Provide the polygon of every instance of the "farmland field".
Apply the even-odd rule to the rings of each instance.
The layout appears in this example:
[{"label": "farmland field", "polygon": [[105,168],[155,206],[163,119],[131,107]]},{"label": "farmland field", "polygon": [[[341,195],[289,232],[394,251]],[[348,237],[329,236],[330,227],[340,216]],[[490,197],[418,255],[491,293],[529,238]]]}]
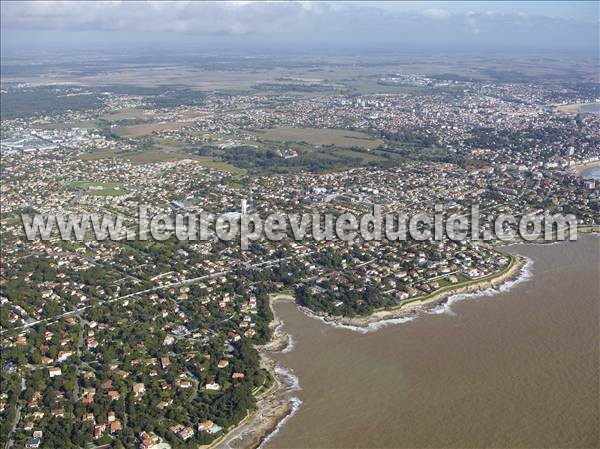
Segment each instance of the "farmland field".
[{"label": "farmland field", "polygon": [[50,130],[54,129],[59,130],[74,128],[80,128],[93,129],[99,127],[97,121],[93,120],[80,120],[82,121],[67,122],[43,123],[35,124],[35,129]]},{"label": "farmland field", "polygon": [[100,116],[99,119],[108,121],[129,120],[137,119],[141,120],[145,120],[152,119],[154,115],[149,111],[144,110],[140,109],[133,109],[124,109],[119,111],[106,114]]},{"label": "farmland field", "polygon": [[315,145],[332,145],[349,148],[354,147],[360,147],[370,149],[376,148],[383,143],[381,140],[373,138],[364,133],[360,132],[341,129],[291,128],[287,126],[253,132],[255,135],[264,140],[288,142],[304,142]]},{"label": "farmland field", "polygon": [[80,160],[97,160],[118,158],[119,159],[128,160],[135,164],[141,164],[157,162],[171,162],[183,160],[192,160],[196,161],[205,167],[219,170],[236,174],[244,174],[245,170],[238,168],[231,164],[214,159],[216,158],[194,155],[180,150],[172,149],[161,149],[155,146],[155,148],[143,151],[127,152],[116,152],[112,150],[108,150],[78,155]]},{"label": "farmland field", "polygon": [[132,138],[150,135],[155,131],[178,130],[193,123],[192,121],[182,121],[180,122],[152,123],[118,127],[114,128],[114,132],[121,137],[128,137]]}]

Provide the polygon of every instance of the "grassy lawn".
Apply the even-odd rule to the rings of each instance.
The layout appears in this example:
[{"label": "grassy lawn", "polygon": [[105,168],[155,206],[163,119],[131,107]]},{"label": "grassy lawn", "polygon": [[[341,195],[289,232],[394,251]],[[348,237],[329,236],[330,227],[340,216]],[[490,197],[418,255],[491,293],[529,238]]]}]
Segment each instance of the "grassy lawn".
[{"label": "grassy lawn", "polygon": [[196,156],[192,158],[199,162],[202,166],[231,173],[236,174],[242,175],[246,173],[246,170],[241,168],[236,167],[226,162],[219,161],[210,157]]},{"label": "grassy lawn", "polygon": [[75,181],[71,183],[71,187],[76,188],[91,188],[95,187],[110,188],[120,188],[124,185],[122,183],[112,182],[101,183],[90,181]]},{"label": "grassy lawn", "polygon": [[334,154],[348,157],[357,158],[361,159],[362,163],[375,162],[384,160],[384,158],[379,156],[376,154],[356,151],[349,149],[345,149],[341,150],[336,150]]},{"label": "grassy lawn", "polygon": [[245,185],[246,184],[242,183],[243,175],[240,173],[238,173],[233,175],[227,183],[227,186],[231,188],[239,190],[240,189],[244,189]]},{"label": "grassy lawn", "polygon": [[124,188],[123,184],[111,182],[107,183],[102,183],[86,181],[76,181],[71,183],[71,188],[76,189],[82,189],[86,190],[86,194],[93,196],[119,196],[128,193],[128,190]]},{"label": "grassy lawn", "polygon": [[264,130],[255,131],[254,134],[261,139],[268,141],[291,142],[304,142],[314,145],[333,145],[346,148],[357,147],[361,147],[371,149],[381,145],[382,141],[375,139],[364,133],[360,132],[342,129],[295,128],[287,127],[278,127]]}]

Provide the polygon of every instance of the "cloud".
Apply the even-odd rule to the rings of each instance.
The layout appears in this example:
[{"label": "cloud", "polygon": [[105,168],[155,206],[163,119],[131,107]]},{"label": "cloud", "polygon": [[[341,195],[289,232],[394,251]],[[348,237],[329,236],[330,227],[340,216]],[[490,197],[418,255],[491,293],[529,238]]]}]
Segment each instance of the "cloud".
[{"label": "cloud", "polygon": [[[477,15],[476,13],[472,11],[468,11],[465,15],[466,19],[465,20],[468,26],[472,33],[476,35],[480,33],[480,31],[476,17]],[[486,12],[486,16],[490,17],[491,15]]]},{"label": "cloud", "polygon": [[422,15],[436,19],[445,19],[449,18],[451,14],[448,10],[444,9],[429,8],[431,9],[426,9],[421,12]]},{"label": "cloud", "polygon": [[[375,43],[392,46],[406,43],[427,44],[502,45],[526,42],[550,47],[556,43],[591,47],[595,42],[598,24],[532,14],[520,15],[516,5],[513,13],[499,12],[487,3],[472,3],[474,11],[459,11],[449,3],[447,8],[429,8],[427,3],[410,2],[397,8],[374,2],[206,2],[186,1],[178,2],[160,1],[144,2],[138,1],[50,2],[1,1],[1,21],[3,36],[13,31],[26,35],[28,31],[51,36],[62,33],[90,32],[110,34],[115,32],[126,33],[139,40],[142,34],[180,36],[191,41],[205,36],[238,38],[250,43],[253,38],[279,43],[288,42],[336,42],[351,46]],[[478,41],[472,40],[475,33]]]},{"label": "cloud", "polygon": [[[311,5],[308,9],[303,3],[222,2],[180,2],[160,1],[138,2],[115,1],[74,2],[68,1],[44,2],[2,2],[2,27],[12,29],[49,29],[79,31],[133,31],[178,32],[197,34],[245,34],[260,30],[281,27],[282,30],[291,18],[300,16],[310,9],[315,11],[320,8]],[[328,9],[324,4],[320,9]]]}]

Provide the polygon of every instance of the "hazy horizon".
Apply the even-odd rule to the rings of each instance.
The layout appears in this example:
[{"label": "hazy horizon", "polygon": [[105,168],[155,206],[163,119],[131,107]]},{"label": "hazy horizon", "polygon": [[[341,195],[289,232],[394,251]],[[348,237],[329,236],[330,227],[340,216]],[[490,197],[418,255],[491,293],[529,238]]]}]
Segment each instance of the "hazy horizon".
[{"label": "hazy horizon", "polygon": [[278,2],[274,3],[256,2],[29,2],[2,1],[2,56],[17,56],[25,52],[62,51],[102,51],[121,52],[161,50],[239,52],[281,51],[286,52],[366,51],[455,50],[515,51],[542,50],[598,52],[598,2]]}]

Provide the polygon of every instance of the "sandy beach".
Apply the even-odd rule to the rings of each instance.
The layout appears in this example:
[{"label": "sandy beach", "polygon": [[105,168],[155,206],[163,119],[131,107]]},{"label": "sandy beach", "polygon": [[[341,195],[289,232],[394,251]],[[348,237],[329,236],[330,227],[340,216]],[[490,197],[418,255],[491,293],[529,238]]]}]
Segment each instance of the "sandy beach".
[{"label": "sandy beach", "polygon": [[600,167],[600,160],[595,160],[597,161],[590,161],[578,164],[572,165],[569,169],[577,175],[581,175],[584,172],[588,170],[593,168]]},{"label": "sandy beach", "polygon": [[559,111],[565,113],[569,113],[574,114],[579,112],[579,104],[563,104],[561,105],[557,105],[556,108]]},{"label": "sandy beach", "polygon": [[573,104],[563,104],[557,105],[555,106],[557,111],[570,114],[576,114],[582,112],[587,112],[582,109],[582,106],[585,106],[591,104],[595,104],[593,103],[575,103]]}]

